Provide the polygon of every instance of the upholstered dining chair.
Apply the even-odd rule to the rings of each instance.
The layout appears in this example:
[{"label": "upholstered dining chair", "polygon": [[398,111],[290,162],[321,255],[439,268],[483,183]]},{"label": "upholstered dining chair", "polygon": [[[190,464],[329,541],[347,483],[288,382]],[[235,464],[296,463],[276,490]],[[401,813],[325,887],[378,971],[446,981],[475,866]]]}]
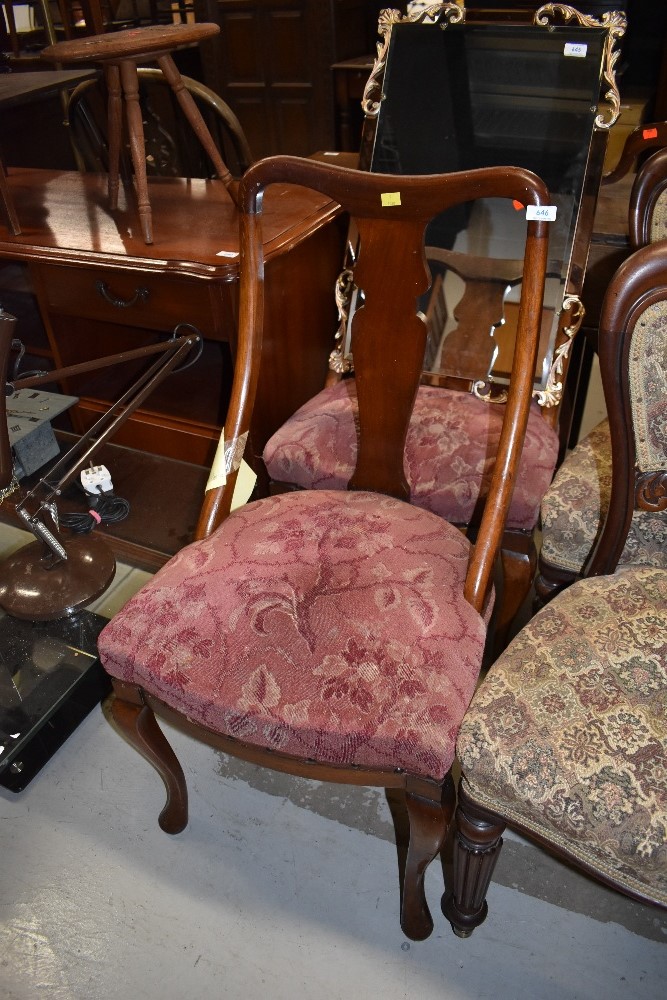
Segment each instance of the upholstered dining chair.
[{"label": "upholstered dining chair", "polygon": [[622,265],[607,294],[603,308],[600,359],[606,385],[621,387],[611,414],[613,474],[607,515],[585,577],[559,594],[528,623],[491,668],[474,697],[458,736],[457,751],[462,773],[459,795],[454,881],[442,905],[456,932],[466,937],[486,917],[486,895],[505,825],[524,833],[606,883],[635,898],[667,906],[667,569],[633,564],[614,572],[623,555],[636,508],[666,526],[667,520],[667,431],[664,357],[667,344],[667,247],[661,242],[639,250]]},{"label": "upholstered dining chair", "polygon": [[[474,537],[486,499],[504,419],[502,395],[494,401],[456,387],[422,384],[418,390],[406,441],[406,471],[413,503],[446,519]],[[273,493],[289,489],[344,489],[355,465],[357,442],[357,401],[354,375],[332,380],[279,428],[265,445],[263,457]],[[501,544],[501,585],[495,616],[495,633],[499,644],[529,591],[538,561],[532,535],[539,519],[540,503],[553,478],[560,447],[558,431],[535,401],[531,403],[524,445]],[[480,358],[488,349],[491,331],[504,325],[508,290],[520,284],[522,262],[481,257],[430,246],[427,255],[442,275],[455,274],[464,287],[453,314],[454,330],[444,341],[440,361],[448,351],[449,368],[475,380],[480,370]]]},{"label": "upholstered dining chair", "polygon": [[[609,419],[605,418],[586,435],[563,461],[541,503],[542,539],[536,582],[537,603],[542,604],[575,580],[582,571],[592,551],[609,503],[612,473],[612,443]],[[638,171],[631,193],[629,213],[629,231],[631,246],[636,247],[667,238],[667,149],[661,149],[650,157]],[[632,521],[620,563],[643,563],[667,568],[667,529],[661,516],[657,518],[649,511],[638,511]],[[607,409],[610,414],[617,405],[617,387],[613,379],[604,385]],[[667,343],[667,331],[663,331],[664,321],[656,312],[652,317],[657,343]],[[663,365],[656,366],[652,377],[662,379],[662,391],[667,392]],[[645,414],[637,428],[637,434],[644,434],[642,423],[649,418]],[[661,456],[662,465],[667,464],[667,449]],[[615,294],[618,286],[614,280],[609,295]],[[659,356],[652,350],[647,359]],[[603,342],[604,334],[601,329],[599,343]]]},{"label": "upholstered dining chair", "polygon": [[[424,230],[431,216],[472,198],[492,195],[534,204],[549,203],[542,181],[524,170],[495,168],[429,177],[382,176],[281,155],[255,163],[241,181],[240,323],[232,395],[225,431],[224,458],[227,480],[206,493],[196,541],[175,556],[101,633],[100,656],[114,683],[113,717],[132,744],[154,765],[167,787],[167,801],[158,821],[163,830],[175,834],[187,825],[187,794],[183,772],[155,719],[155,711],[214,746],[267,767],[327,781],[398,788],[405,792],[410,829],[401,911],[403,932],[415,940],[428,936],[433,924],[424,896],[424,871],[441,848],[453,810],[451,767],[457,728],[471,697],[480,669],[492,597],[492,575],[528,416],[546,264],[547,222],[527,222],[521,310],[512,383],[489,497],[475,544],[437,515],[410,504],[404,468],[404,443],[420,377],[426,333],[416,302],[430,281],[424,255]],[[261,499],[229,513],[236,472],[248,433],[261,353],[263,310],[263,214],[281,210],[271,195],[272,182],[302,184],[330,196],[355,220],[362,241],[354,275],[366,298],[353,323],[359,406],[359,455],[347,490],[290,492]]]}]

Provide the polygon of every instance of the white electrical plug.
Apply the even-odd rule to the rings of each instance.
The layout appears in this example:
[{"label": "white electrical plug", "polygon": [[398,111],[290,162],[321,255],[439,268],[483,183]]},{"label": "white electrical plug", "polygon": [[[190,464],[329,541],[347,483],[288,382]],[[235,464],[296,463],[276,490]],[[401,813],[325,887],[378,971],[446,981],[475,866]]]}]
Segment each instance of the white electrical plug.
[{"label": "white electrical plug", "polygon": [[86,493],[95,495],[103,493],[112,492],[113,486],[109,470],[103,465],[92,466],[81,471],[80,476],[82,487]]}]

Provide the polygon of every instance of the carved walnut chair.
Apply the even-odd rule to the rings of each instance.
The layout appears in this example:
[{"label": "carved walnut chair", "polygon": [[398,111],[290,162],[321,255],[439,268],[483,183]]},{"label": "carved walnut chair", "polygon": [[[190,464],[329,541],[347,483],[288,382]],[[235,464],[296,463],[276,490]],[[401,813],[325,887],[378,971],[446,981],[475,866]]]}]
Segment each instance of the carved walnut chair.
[{"label": "carved walnut chair", "polygon": [[[382,176],[282,155],[255,163],[241,181],[241,264],[240,327],[231,403],[225,431],[226,483],[207,491],[196,541],[176,555],[101,633],[99,646],[102,662],[114,680],[113,716],[131,743],[154,765],[167,786],[167,802],[158,821],[165,832],[178,833],[187,823],[187,794],[183,772],[154,718],[155,711],[214,746],[267,767],[328,781],[398,788],[405,792],[411,832],[404,879],[401,924],[409,938],[424,939],[433,929],[423,890],[424,871],[441,848],[453,810],[452,764],[455,736],[480,672],[491,601],[492,575],[528,414],[546,263],[546,223],[528,223],[515,371],[489,497],[475,546],[440,517],[411,504],[404,469],[405,438],[420,377],[427,331],[416,306],[430,279],[424,256],[424,230],[431,217],[453,204],[490,194],[540,205],[549,198],[541,181],[527,171],[492,168],[456,174],[415,177]],[[362,244],[354,276],[366,297],[353,322],[359,406],[359,450],[348,490],[290,492],[258,500],[229,514],[236,472],[248,430],[260,362],[263,313],[262,211],[265,188],[273,182],[303,184],[328,195],[356,220]]]},{"label": "carved walnut chair", "polygon": [[[605,418],[567,455],[545,495],[541,505],[542,539],[536,588],[537,603],[544,603],[580,575],[592,551],[609,503],[612,474],[612,445],[609,420]],[[639,170],[632,189],[629,214],[630,243],[635,247],[667,238],[667,149],[662,149],[650,157]],[[638,510],[633,518],[620,564],[639,563],[667,568],[667,529],[661,516],[656,517],[650,510]],[[616,408],[618,388],[612,380],[604,385],[608,413]],[[653,376],[662,379],[663,391],[667,391],[663,366],[658,365]],[[662,337],[660,320],[656,337]],[[610,288],[617,289],[616,279]],[[600,340],[606,335],[601,329]]]},{"label": "carved walnut chair", "polygon": [[613,573],[626,547],[635,509],[647,511],[667,527],[667,430],[664,356],[667,345],[667,247],[663,242],[639,250],[619,268],[603,305],[600,359],[606,386],[620,387],[610,412],[614,466],[606,520],[585,577],[561,593],[532,619],[492,667],[474,697],[457,739],[457,753],[461,768],[453,890],[442,902],[455,931],[465,937],[486,917],[485,896],[507,824],[601,880],[635,898],[667,907],[667,569],[633,565]]}]

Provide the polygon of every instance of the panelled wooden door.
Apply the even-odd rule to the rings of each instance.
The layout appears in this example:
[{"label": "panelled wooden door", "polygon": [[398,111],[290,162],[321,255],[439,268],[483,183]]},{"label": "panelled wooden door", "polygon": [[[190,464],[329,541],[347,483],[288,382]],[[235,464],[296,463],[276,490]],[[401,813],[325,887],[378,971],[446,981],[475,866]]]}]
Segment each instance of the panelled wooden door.
[{"label": "panelled wooden door", "polygon": [[365,0],[195,0],[196,20],[217,22],[221,29],[220,36],[203,45],[201,54],[205,81],[231,105],[241,121],[255,157],[281,153],[308,155],[317,150],[334,148],[334,121],[331,65],[337,61],[373,51],[377,32],[377,15],[384,4]]}]

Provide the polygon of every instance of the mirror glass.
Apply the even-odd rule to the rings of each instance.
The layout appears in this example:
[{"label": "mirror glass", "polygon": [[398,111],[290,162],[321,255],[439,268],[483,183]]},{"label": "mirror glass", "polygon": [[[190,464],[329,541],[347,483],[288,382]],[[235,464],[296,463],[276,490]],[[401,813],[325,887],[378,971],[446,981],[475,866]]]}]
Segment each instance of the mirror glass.
[{"label": "mirror glass", "polygon": [[[436,24],[405,21],[393,24],[387,50],[380,105],[374,126],[369,167],[373,172],[402,174],[446,172],[498,165],[520,166],[534,171],[548,185],[557,217],[550,225],[549,262],[540,358],[535,387],[544,387],[549,374],[568,277],[598,108],[607,29],[602,27],[489,23]],[[429,346],[425,363],[427,371],[503,385],[508,382],[525,236],[525,210],[504,200],[489,199],[447,213],[434,221],[426,237],[435,281],[428,300],[421,305],[429,323]],[[472,345],[466,317],[480,315],[482,269],[490,312],[476,329],[477,345]],[[460,296],[469,287],[468,301]]]}]

